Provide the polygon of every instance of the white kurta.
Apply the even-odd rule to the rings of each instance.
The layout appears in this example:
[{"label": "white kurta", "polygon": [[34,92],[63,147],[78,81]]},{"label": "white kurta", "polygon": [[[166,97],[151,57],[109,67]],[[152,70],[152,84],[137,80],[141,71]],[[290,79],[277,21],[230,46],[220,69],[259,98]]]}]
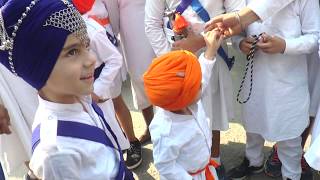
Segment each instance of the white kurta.
[{"label": "white kurta", "polygon": [[320,70],[319,72],[320,66],[320,60],[318,52],[315,52],[307,56],[308,74],[309,85],[310,99],[310,107],[309,112],[310,116],[315,117],[317,113],[320,102]]},{"label": "white kurta", "polygon": [[[213,74],[211,78],[209,87],[205,94],[203,102],[205,110],[211,121],[214,130],[228,130],[228,121],[234,118],[233,105],[233,91],[231,75],[227,66],[221,57],[218,57],[215,65],[213,69]],[[145,30],[151,44],[156,54],[159,56],[168,52],[171,51],[171,43],[169,40],[173,34],[172,30],[167,28],[167,24],[168,18],[164,16],[165,11],[170,11],[175,10],[182,0],[146,0],[146,10],[145,23],[146,25]],[[245,0],[225,0],[227,1],[219,0],[200,0],[200,2],[207,11],[211,18],[226,12],[238,11],[245,6]],[[189,21],[194,32],[199,33],[203,31],[205,23],[189,5],[182,15]]]},{"label": "white kurta", "polygon": [[311,145],[305,155],[305,158],[310,166],[315,169],[319,171],[320,171],[320,109],[319,107],[318,111],[313,129],[312,134],[312,140]]},{"label": "white kurta", "polygon": [[98,103],[104,114],[108,115],[107,121],[117,137],[122,150],[130,148],[130,144],[128,140],[125,136],[116,118],[113,104],[111,99],[116,97],[120,95],[121,91],[121,84],[121,80],[117,79],[119,76],[119,72],[122,66],[123,62],[122,57],[115,46],[109,40],[105,33],[105,29],[101,25],[91,18],[89,18],[85,15],[83,16],[87,26],[87,29],[90,40],[90,48],[97,57],[96,68],[100,66],[103,62],[105,65],[101,72],[101,73],[94,83],[94,92],[100,97],[105,98],[110,100],[103,103]]},{"label": "white kurta", "polygon": [[[93,179],[97,180],[114,179],[118,173],[119,161],[119,155],[116,150],[99,143],[81,139],[57,136],[57,121],[60,120],[77,122],[95,126],[104,130],[107,128],[104,126],[102,121],[94,111],[91,105],[91,101],[90,97],[83,98],[82,102],[88,113],[83,110],[83,106],[79,103],[71,104],[60,104],[46,101],[39,97],[39,106],[36,113],[35,120],[32,127],[34,129],[37,125],[41,124],[40,141],[33,154],[30,163],[30,167],[36,176],[43,179],[87,179],[85,180]],[[107,135],[115,146],[117,147],[110,133],[106,131]]]},{"label": "white kurta", "polygon": [[248,7],[256,13],[262,21],[263,21],[276,14],[285,7],[292,2],[297,1],[295,0],[252,0],[254,1],[250,1],[250,2],[247,7]]},{"label": "white kurta", "polygon": [[97,15],[100,17],[105,17],[107,12],[108,14],[113,31],[117,36],[120,32],[121,37],[120,38],[124,57],[126,64],[127,69],[131,79],[131,83],[133,88],[133,97],[135,107],[139,109],[145,109],[151,105],[147,98],[145,94],[144,89],[142,78],[143,73],[146,71],[152,60],[155,56],[153,51],[145,35],[144,30],[144,14],[145,0],[137,0],[133,1],[129,0],[96,0],[92,10],[90,13]]},{"label": "white kurta", "polygon": [[[88,16],[92,16],[99,19],[100,20],[105,21],[103,22],[107,24],[102,24],[105,29],[109,34],[113,36],[118,37],[119,31],[119,13],[118,2],[114,0],[95,0],[91,10],[87,13]],[[125,66],[123,65],[120,70],[114,82],[116,90],[115,91],[117,95],[118,97],[119,95],[119,88],[121,91],[122,81],[126,80],[127,71]],[[120,45],[117,47],[120,52],[122,52],[121,46]]]},{"label": "white kurta", "polygon": [[[187,108],[192,112],[192,115],[186,115],[176,114],[165,110],[159,107],[149,127],[150,132],[153,145],[153,156],[155,165],[160,174],[160,179],[163,180],[186,180],[190,179],[199,180],[205,180],[205,176],[204,171],[198,175],[192,176],[188,173],[195,172],[205,167],[209,162],[211,151],[211,138],[210,121],[204,112],[201,100]],[[203,75],[202,86],[204,90],[211,75],[212,67],[215,61],[208,61],[201,55],[200,60]],[[214,168],[210,168],[214,174],[215,172]]]},{"label": "white kurta", "polygon": [[5,66],[0,65],[0,103],[4,105],[7,109],[9,113],[11,125],[10,128],[12,130],[12,134],[8,135],[0,135],[0,160],[3,167],[7,176],[13,173],[23,166],[25,161],[27,161],[30,159],[31,139],[31,128],[34,117],[35,112],[38,105],[37,95],[37,91],[18,77],[15,76],[4,67]]},{"label": "white kurta", "polygon": [[[295,138],[301,135],[304,130],[308,125],[309,119],[309,102],[308,77],[306,55],[317,50],[319,15],[319,5],[317,0],[297,0],[281,10],[275,15],[262,23],[255,23],[249,26],[247,31],[247,35],[257,35],[264,32],[270,35],[276,35],[282,37],[286,42],[286,48],[284,54],[266,54],[261,51],[257,51],[254,58],[253,87],[251,98],[247,103],[243,105],[243,122],[247,132],[259,134],[269,141],[282,141]],[[244,86],[244,95],[248,92],[250,82]],[[254,0],[248,0],[249,3]]]}]

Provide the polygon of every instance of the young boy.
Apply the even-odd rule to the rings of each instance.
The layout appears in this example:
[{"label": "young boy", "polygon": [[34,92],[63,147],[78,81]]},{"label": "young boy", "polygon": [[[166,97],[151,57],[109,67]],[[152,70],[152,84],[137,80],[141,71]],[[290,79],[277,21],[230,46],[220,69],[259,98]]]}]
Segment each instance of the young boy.
[{"label": "young boy", "polygon": [[153,156],[155,165],[160,174],[160,179],[168,179],[172,180],[189,179],[201,180],[208,179],[216,179],[215,169],[218,165],[215,161],[210,159],[211,149],[211,140],[210,123],[203,109],[202,100],[199,100],[203,91],[205,91],[210,79],[212,68],[215,62],[215,54],[223,39],[218,30],[206,33],[205,37],[207,48],[206,52],[199,57],[200,64],[195,55],[187,51],[173,51],[155,59],[145,74],[144,79],[145,89],[150,101],[159,108],[149,127],[153,144]]},{"label": "young boy", "polygon": [[92,104],[90,95],[93,90],[95,59],[89,52],[89,42],[85,23],[77,10],[66,0],[53,1],[49,0],[9,0],[1,9],[0,19],[1,27],[1,43],[0,60],[3,65],[39,91],[39,104],[33,125],[32,144],[32,157],[29,165],[34,174],[41,179],[133,179],[132,174],[126,169],[118,142],[113,132],[104,117],[102,112],[96,104]]},{"label": "young boy", "polygon": [[[239,46],[243,53],[248,54],[253,42],[252,35],[257,35],[263,33],[257,45],[258,51],[254,54],[253,88],[250,100],[243,107],[243,122],[247,133],[246,154],[244,160],[241,165],[231,170],[229,175],[234,179],[241,179],[253,173],[257,173],[263,171],[264,155],[262,151],[265,140],[276,142],[279,158],[282,163],[281,169],[283,178],[296,180],[300,179],[301,173],[301,166],[300,162],[302,156],[301,135],[309,123],[309,94],[308,87],[307,54],[316,50],[319,30],[318,29],[319,6],[317,0],[296,0],[272,17],[262,23],[255,23],[249,26],[247,30],[247,38],[242,39]],[[248,90],[248,84],[243,87]],[[254,0],[247,0],[248,4]],[[310,16],[315,17],[311,19]]]},{"label": "young boy", "polygon": [[[200,49],[204,44],[203,38],[200,34],[204,29],[205,22],[211,18],[226,12],[231,12],[239,10],[246,5],[244,0],[196,0],[186,7],[184,7],[187,3],[192,1],[184,0],[146,0],[146,8],[145,25],[146,34],[157,56],[159,56],[168,52],[172,49],[179,49],[192,50],[194,53]],[[211,121],[212,132],[213,136],[212,143],[212,156],[220,165],[220,131],[224,131],[228,129],[229,125],[228,124],[229,120],[233,119],[233,92],[231,76],[227,64],[222,60],[227,58],[227,52],[223,51],[225,56],[223,58],[220,53],[215,64],[208,89],[203,96],[207,96],[203,100],[205,111]],[[169,18],[165,14],[169,13],[178,11],[186,20],[190,25],[188,35],[185,39],[173,43],[171,39],[174,33]],[[224,168],[218,168],[218,174],[221,179],[224,175]],[[199,45],[199,38],[200,40],[200,48]],[[227,48],[223,45],[225,50]]]}]

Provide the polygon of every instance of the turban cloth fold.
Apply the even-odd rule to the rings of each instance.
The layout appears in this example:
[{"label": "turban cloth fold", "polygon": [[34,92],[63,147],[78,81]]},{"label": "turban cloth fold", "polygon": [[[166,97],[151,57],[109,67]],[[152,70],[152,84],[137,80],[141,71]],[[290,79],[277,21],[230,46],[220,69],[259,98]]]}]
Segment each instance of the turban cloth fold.
[{"label": "turban cloth fold", "polygon": [[72,2],[77,9],[81,14],[84,14],[91,10],[93,5],[95,1],[96,0],[72,0]]},{"label": "turban cloth fold", "polygon": [[150,66],[143,76],[144,80],[144,85],[146,93],[149,99],[152,104],[160,107],[170,111],[180,110],[188,106],[193,102],[200,90],[201,81],[202,77],[200,65],[197,59],[197,57],[190,52],[186,51],[173,51],[159,57],[155,58]]},{"label": "turban cloth fold", "polygon": [[[13,52],[13,62],[16,73],[30,85],[39,90],[44,86],[56,62],[63,47],[67,37],[71,32],[64,29],[51,26],[44,26],[47,19],[54,13],[67,8],[66,4],[60,0],[40,0],[31,9],[23,20],[17,31],[16,36],[14,39]],[[14,25],[18,22],[22,15],[25,11],[27,6],[31,5],[31,0],[8,0],[2,2],[1,12],[4,20],[4,26],[10,38],[14,29]],[[8,59],[8,51],[0,51],[0,61],[6,68],[10,70],[10,67]]]}]

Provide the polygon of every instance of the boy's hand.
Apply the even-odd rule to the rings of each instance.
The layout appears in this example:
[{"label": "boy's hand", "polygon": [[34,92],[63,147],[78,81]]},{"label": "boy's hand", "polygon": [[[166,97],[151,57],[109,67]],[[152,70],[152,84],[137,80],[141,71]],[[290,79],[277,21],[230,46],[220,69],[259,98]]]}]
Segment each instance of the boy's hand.
[{"label": "boy's hand", "polygon": [[260,49],[264,52],[270,54],[284,53],[286,47],[286,43],[285,40],[277,36],[271,36],[264,33],[262,36],[262,41],[261,41],[257,43],[257,47]]},{"label": "boy's hand", "polygon": [[239,47],[242,52],[247,55],[249,54],[252,44],[255,40],[255,39],[251,37],[247,37],[245,38],[240,42]]},{"label": "boy's hand", "polygon": [[214,30],[206,32],[203,36],[206,43],[207,48],[204,55],[208,59],[214,59],[214,58],[216,55],[217,51],[220,46],[222,42],[224,37],[218,29],[214,29]]},{"label": "boy's hand", "polygon": [[11,134],[11,131],[9,127],[11,124],[10,125],[10,120],[8,112],[6,108],[2,105],[0,105],[0,134]]},{"label": "boy's hand", "polygon": [[172,50],[187,50],[195,54],[195,53],[203,47],[205,46],[205,42],[202,35],[198,34],[196,34],[192,31],[190,30],[188,33],[188,37],[181,40],[174,42],[172,46]]}]

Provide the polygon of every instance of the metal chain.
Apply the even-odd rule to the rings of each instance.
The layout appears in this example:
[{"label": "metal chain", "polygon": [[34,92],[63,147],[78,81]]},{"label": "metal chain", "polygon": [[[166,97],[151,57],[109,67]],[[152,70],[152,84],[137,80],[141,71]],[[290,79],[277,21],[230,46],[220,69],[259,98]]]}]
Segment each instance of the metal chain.
[{"label": "metal chain", "polygon": [[[244,104],[248,102],[250,98],[252,93],[253,83],[253,71],[254,65],[253,60],[255,53],[256,49],[256,45],[260,39],[262,35],[262,33],[257,36],[258,35],[255,35],[251,36],[255,39],[251,46],[249,53],[247,56],[247,62],[245,72],[240,85],[237,95],[237,102],[241,103],[239,104]],[[248,97],[244,100],[240,100],[240,95],[243,90],[243,86],[245,82],[249,69],[250,67],[250,87]]]}]

